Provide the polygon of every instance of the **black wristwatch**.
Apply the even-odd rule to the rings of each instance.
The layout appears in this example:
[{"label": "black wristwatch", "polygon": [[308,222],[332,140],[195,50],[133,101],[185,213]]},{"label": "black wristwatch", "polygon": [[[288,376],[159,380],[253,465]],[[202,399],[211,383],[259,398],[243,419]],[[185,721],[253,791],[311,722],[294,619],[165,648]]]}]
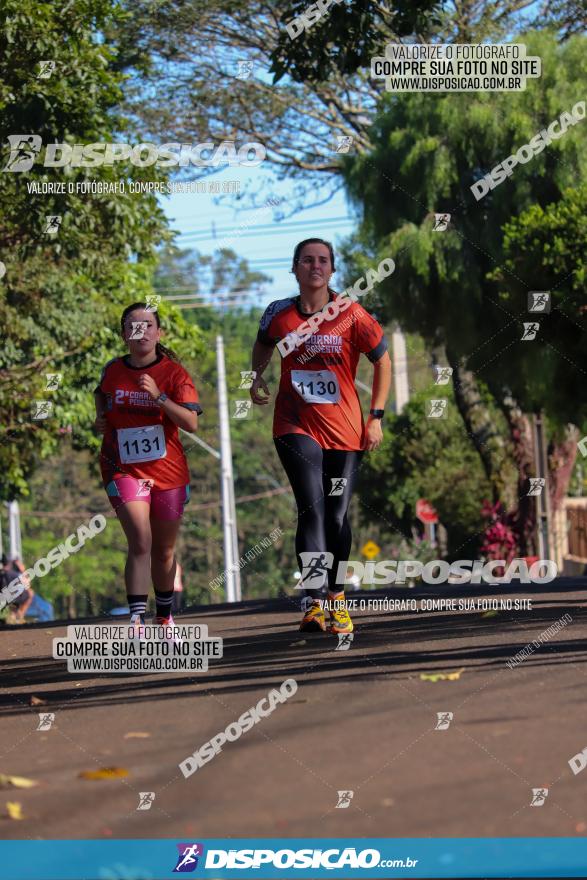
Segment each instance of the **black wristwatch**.
[{"label": "black wristwatch", "polygon": [[370,409],[370,415],[374,418],[378,419],[382,419],[384,415],[385,411],[384,409]]},{"label": "black wristwatch", "polygon": [[159,406],[168,399],[168,395],[164,392],[163,391],[155,401]]}]

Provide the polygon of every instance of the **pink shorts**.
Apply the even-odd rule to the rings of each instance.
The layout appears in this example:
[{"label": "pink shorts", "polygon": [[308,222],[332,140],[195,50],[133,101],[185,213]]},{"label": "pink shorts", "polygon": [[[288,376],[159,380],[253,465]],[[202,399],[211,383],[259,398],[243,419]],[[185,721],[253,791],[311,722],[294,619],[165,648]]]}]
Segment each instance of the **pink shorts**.
[{"label": "pink shorts", "polygon": [[115,511],[123,504],[138,500],[151,505],[151,515],[156,518],[164,520],[178,520],[183,514],[185,505],[189,502],[190,494],[190,484],[181,487],[164,490],[152,489],[148,481],[138,479],[128,475],[124,475],[114,479],[105,487],[111,504]]}]

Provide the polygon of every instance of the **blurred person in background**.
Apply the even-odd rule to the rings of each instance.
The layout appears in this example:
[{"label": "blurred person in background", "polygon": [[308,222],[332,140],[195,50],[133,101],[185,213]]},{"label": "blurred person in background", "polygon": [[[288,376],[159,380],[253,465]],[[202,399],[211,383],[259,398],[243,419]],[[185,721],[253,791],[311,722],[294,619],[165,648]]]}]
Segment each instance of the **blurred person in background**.
[{"label": "blurred person in background", "polygon": [[31,586],[28,576],[23,576],[25,568],[21,560],[17,558],[9,561],[5,554],[2,555],[2,587],[6,586],[14,580],[19,579],[25,588],[20,594],[10,605],[11,610],[8,617],[7,622],[12,623],[24,623],[25,616],[31,605],[35,594]]}]

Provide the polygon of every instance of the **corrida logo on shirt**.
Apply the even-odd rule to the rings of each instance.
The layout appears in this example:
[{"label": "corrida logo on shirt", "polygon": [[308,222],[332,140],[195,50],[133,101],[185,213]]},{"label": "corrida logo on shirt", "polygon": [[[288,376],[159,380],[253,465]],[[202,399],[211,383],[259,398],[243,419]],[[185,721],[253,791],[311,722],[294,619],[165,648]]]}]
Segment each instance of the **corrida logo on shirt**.
[{"label": "corrida logo on shirt", "polygon": [[305,342],[306,350],[311,349],[317,352],[338,353],[342,352],[343,336],[336,334],[312,334]]},{"label": "corrida logo on shirt", "polygon": [[117,405],[121,405],[128,404],[132,406],[138,406],[142,407],[147,406],[157,407],[155,403],[148,392],[117,388],[115,391],[114,403]]}]

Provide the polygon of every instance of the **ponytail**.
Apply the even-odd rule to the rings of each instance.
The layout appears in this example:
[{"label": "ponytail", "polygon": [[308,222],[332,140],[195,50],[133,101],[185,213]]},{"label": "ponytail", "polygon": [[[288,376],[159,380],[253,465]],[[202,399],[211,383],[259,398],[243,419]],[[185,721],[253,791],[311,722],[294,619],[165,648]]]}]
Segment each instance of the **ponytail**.
[{"label": "ponytail", "polygon": [[156,344],[156,351],[157,355],[165,355],[173,361],[181,365],[181,361],[175,352],[171,349],[165,346],[158,341]]}]

